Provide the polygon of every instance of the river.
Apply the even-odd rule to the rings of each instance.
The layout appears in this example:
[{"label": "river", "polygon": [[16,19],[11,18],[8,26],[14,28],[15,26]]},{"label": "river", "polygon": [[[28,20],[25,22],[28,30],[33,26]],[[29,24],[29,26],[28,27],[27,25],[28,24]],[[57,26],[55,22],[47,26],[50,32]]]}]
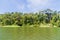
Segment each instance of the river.
[{"label": "river", "polygon": [[30,28],[20,27],[1,27],[0,30],[0,40],[60,40],[60,28],[54,28],[50,27],[52,28],[47,27],[43,28],[42,27],[40,28],[36,27],[38,28],[28,27]]}]

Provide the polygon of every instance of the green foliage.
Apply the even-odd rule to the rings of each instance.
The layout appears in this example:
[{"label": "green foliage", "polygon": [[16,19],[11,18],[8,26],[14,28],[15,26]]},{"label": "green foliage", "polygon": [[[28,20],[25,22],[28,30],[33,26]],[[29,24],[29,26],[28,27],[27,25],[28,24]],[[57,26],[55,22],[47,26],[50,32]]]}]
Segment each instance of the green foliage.
[{"label": "green foliage", "polygon": [[[60,14],[57,13],[59,12],[53,11],[54,12],[50,11],[53,13],[49,14],[50,13],[46,14],[44,12],[40,12],[36,13],[38,12],[34,13],[24,13],[24,14],[20,12],[13,12],[9,13],[9,12],[4,14],[0,14],[0,25],[11,25],[15,24],[19,26],[21,26],[25,24],[25,25],[29,24],[30,25],[38,25],[36,24],[40,25],[41,23],[45,24],[46,22],[46,24],[51,23],[52,25],[56,25],[56,26],[60,27],[60,22],[59,24],[60,20]],[[59,21],[59,22],[58,23],[58,21]]]}]

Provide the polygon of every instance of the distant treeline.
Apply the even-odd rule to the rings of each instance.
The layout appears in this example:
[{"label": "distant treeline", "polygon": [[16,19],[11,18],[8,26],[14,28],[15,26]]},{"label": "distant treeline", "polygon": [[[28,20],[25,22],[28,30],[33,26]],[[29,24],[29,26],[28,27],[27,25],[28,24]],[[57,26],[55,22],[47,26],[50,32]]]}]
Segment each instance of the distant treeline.
[{"label": "distant treeline", "polygon": [[60,16],[59,12],[55,11],[49,10],[46,11],[46,10],[42,11],[41,11],[33,13],[27,13],[15,12],[9,12],[2,14],[0,14],[0,25],[15,25],[13,24],[20,26],[29,24],[30,25],[36,25],[34,24],[40,25],[41,23],[44,24],[45,23],[46,24],[51,23],[49,24],[55,25],[59,27],[60,27]]}]

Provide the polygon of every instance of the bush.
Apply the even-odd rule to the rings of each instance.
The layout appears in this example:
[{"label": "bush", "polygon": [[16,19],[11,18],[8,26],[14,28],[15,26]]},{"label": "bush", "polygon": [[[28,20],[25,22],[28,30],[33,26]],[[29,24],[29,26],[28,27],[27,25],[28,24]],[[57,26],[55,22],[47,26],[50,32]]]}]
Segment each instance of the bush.
[{"label": "bush", "polygon": [[14,24],[14,20],[8,19],[7,18],[4,22],[5,25],[10,25]]}]

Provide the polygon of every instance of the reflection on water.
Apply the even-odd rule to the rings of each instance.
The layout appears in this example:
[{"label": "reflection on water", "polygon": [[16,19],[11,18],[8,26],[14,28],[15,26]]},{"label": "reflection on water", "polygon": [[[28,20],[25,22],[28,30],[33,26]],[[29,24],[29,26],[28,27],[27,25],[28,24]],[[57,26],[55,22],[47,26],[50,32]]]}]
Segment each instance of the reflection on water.
[{"label": "reflection on water", "polygon": [[0,40],[60,40],[60,28],[32,28],[34,27],[30,28],[28,28],[24,27],[26,28],[21,27],[17,27],[13,28],[12,27],[8,28],[4,27],[6,28],[0,28]]}]

